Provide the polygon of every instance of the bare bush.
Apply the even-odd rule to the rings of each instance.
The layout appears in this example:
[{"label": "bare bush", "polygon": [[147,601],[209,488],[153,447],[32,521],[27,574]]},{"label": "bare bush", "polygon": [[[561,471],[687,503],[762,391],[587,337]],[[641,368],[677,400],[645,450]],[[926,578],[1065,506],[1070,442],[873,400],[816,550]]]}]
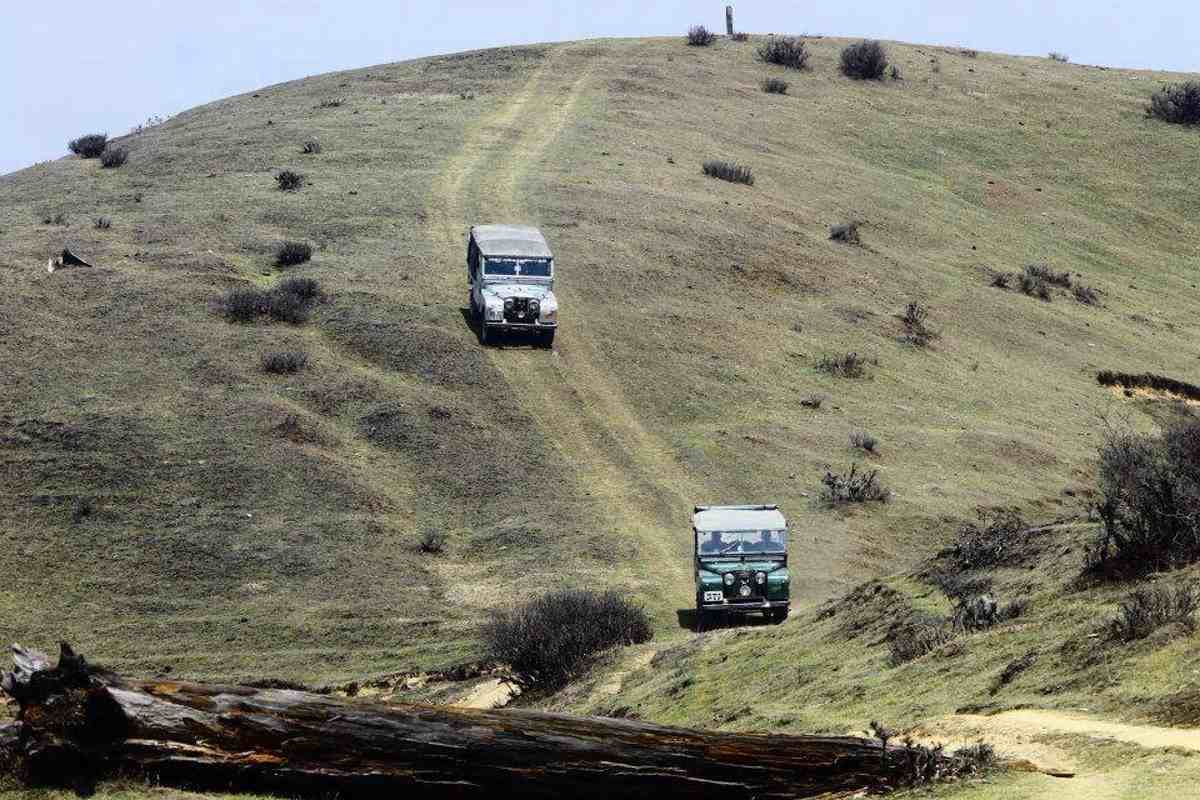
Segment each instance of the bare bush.
[{"label": "bare bush", "polygon": [[1160,628],[1173,624],[1190,634],[1196,630],[1196,613],[1200,606],[1200,587],[1190,584],[1148,586],[1136,589],[1125,598],[1120,605],[1117,617],[1110,622],[1108,632],[1110,640],[1127,642],[1146,638]]},{"label": "bare bush", "polygon": [[1176,379],[1151,373],[1135,374],[1102,370],[1097,375],[1097,380],[1101,385],[1110,386],[1118,386],[1128,389],[1149,389],[1174,394],[1187,399],[1200,401],[1200,386]]},{"label": "bare bush", "polygon": [[803,39],[792,37],[776,37],[772,36],[762,43],[756,51],[759,59],[764,62],[779,65],[790,69],[801,70],[806,69],[810,58],[810,54]]},{"label": "bare bush", "polygon": [[232,322],[246,323],[255,321],[261,314],[265,313],[269,300],[269,294],[258,289],[236,288],[228,291],[219,302],[219,306],[225,318]]},{"label": "bare bush", "polygon": [[704,174],[721,180],[748,185],[754,185],[754,177],[749,167],[730,162],[719,160],[708,160],[703,163],[702,167]]},{"label": "bare bush", "polygon": [[512,609],[495,612],[483,626],[482,636],[488,657],[512,667],[521,685],[547,690],[561,688],[577,676],[600,652],[615,646],[624,646],[649,641],[652,635],[649,619],[643,609],[615,591],[598,592],[591,590],[566,589],[551,592]]},{"label": "bare bush", "polygon": [[1146,111],[1147,115],[1169,123],[1185,125],[1200,125],[1200,81],[1187,81],[1182,83],[1165,85],[1152,95]]},{"label": "bare bush", "polygon": [[859,80],[878,80],[882,79],[888,66],[887,52],[879,41],[865,40],[848,46],[841,51],[840,63],[842,73],[848,77]]},{"label": "bare bush", "polygon": [[1073,295],[1077,301],[1086,305],[1100,305],[1100,300],[1097,291],[1091,287],[1080,283],[1075,283],[1072,288]]},{"label": "bare bush", "polygon": [[820,496],[827,505],[839,505],[851,503],[888,502],[892,493],[878,482],[878,471],[863,472],[857,471],[857,465],[852,464],[848,472],[839,474],[827,469],[822,480],[823,489]]},{"label": "bare bush", "polygon": [[961,569],[971,569],[994,566],[1006,563],[1010,554],[1014,553],[1027,526],[1021,514],[1013,509],[1003,508],[981,509],[977,510],[977,523],[966,523],[960,527],[954,544],[941,553],[952,557]]},{"label": "bare bush", "polygon": [[731,36],[731,40],[738,42],[744,42],[748,41],[750,37],[748,33],[744,32],[734,32]]},{"label": "bare bush", "polygon": [[1053,61],[1061,63],[1069,63],[1069,58],[1066,54],[1056,51],[1052,51],[1047,55]]},{"label": "bare bush", "polygon": [[800,405],[806,408],[816,410],[820,409],[825,398],[819,394],[810,394],[800,398]]},{"label": "bare bush", "polygon": [[1103,522],[1101,532],[1090,554],[1086,570],[1101,576],[1136,574],[1175,568],[1200,561],[1200,420],[1193,419],[1171,426],[1158,438],[1126,430],[1109,430],[1101,448],[1098,480],[1101,498],[1095,509]]},{"label": "bare bush", "polygon": [[921,657],[951,641],[955,635],[953,629],[944,619],[926,615],[920,615],[906,624],[894,629],[888,633],[889,659],[892,666],[898,666]]},{"label": "bare bush", "polygon": [[825,355],[815,364],[815,369],[838,377],[855,379],[864,377],[866,373],[866,367],[868,363],[873,363],[853,352],[843,354]]},{"label": "bare bush", "polygon": [[916,301],[909,301],[901,318],[905,328],[904,341],[919,347],[927,346],[935,336],[934,332],[927,326],[928,314],[928,308]]},{"label": "bare bush", "polygon": [[98,230],[108,230],[112,228],[112,223],[110,219],[104,217],[100,217],[95,220],[94,227]]},{"label": "bare bush", "polygon": [[317,140],[311,140],[304,143],[301,150],[301,154],[311,155],[320,154],[322,151],[322,146]]},{"label": "bare bush", "polygon": [[716,39],[716,35],[708,30],[704,25],[696,25],[689,28],[686,38],[687,44],[691,46],[708,46]]}]

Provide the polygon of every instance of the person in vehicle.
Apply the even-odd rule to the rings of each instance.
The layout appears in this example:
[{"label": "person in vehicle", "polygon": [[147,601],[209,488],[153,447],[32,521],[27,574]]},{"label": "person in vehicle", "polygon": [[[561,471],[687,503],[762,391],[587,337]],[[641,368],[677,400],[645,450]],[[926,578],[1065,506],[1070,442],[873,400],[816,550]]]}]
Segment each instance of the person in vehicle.
[{"label": "person in vehicle", "polygon": [[716,554],[721,552],[722,546],[721,534],[716,531],[710,531],[708,540],[704,541],[701,546],[701,553]]}]

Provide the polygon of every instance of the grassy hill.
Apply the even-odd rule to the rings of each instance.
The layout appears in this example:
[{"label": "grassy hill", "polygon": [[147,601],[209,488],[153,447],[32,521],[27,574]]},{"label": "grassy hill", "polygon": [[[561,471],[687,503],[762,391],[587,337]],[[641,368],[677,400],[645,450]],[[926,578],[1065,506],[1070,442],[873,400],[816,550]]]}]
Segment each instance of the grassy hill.
[{"label": "grassy hill", "polygon": [[[60,637],[124,670],[222,677],[270,674],[314,683],[448,665],[476,657],[475,625],[487,610],[557,585],[622,586],[648,605],[663,641],[689,641],[675,613],[692,605],[688,519],[693,502],[779,501],[793,522],[793,593],[809,608],[877,574],[901,574],[934,551],[978,505],[1016,505],[1047,519],[1079,511],[1100,437],[1096,413],[1117,409],[1147,428],[1168,406],[1098,386],[1100,368],[1197,378],[1197,132],[1144,118],[1147,96],[1170,76],[890,43],[904,80],[856,83],[836,73],[839,39],[813,40],[812,70],[798,75],[756,61],[753,41],[687,48],[681,38],[601,41],[481,51],[308,78],[200,107],[121,141],[131,156],[119,170],[71,157],[0,177],[0,638],[44,645]],[[483,350],[465,320],[464,232],[480,220],[539,224],[558,256],[563,327],[553,352],[517,345]],[[304,324],[226,322],[213,303],[231,287],[271,287],[286,273],[319,279],[324,295]],[[877,507],[830,511],[817,501],[826,464],[840,471],[855,462],[878,472],[894,499]],[[1051,302],[991,286],[991,275],[1042,261],[1098,291],[1100,305],[1086,305],[1057,289]],[[907,344],[899,316],[911,300],[929,307],[930,346]],[[752,167],[753,187],[706,178],[700,162],[716,157]],[[817,369],[821,358],[851,352],[871,359],[863,378],[839,378]],[[301,349],[311,365],[294,376],[264,374],[264,353]],[[274,248],[285,239],[312,243],[312,262],[284,270],[273,265]],[[46,258],[67,245],[97,266],[46,273]],[[828,240],[829,225],[861,220],[861,247]],[[274,175],[289,168],[307,176],[299,192],[279,192]],[[425,530],[448,534],[445,554],[420,552]],[[879,438],[873,456],[849,446],[855,430]],[[792,83],[782,97],[759,90],[771,74]]]}]

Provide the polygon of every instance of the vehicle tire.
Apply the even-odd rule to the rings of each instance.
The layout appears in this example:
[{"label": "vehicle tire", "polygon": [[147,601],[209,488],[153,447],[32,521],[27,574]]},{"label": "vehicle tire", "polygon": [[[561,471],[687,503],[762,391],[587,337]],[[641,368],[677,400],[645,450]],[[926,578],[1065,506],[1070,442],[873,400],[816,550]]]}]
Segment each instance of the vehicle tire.
[{"label": "vehicle tire", "polygon": [[488,326],[485,321],[480,321],[480,340],[483,345],[489,344],[489,333]]},{"label": "vehicle tire", "polygon": [[770,622],[773,624],[780,624],[786,620],[788,613],[788,608],[775,608],[770,610],[769,615]]},{"label": "vehicle tire", "polygon": [[555,338],[556,329],[553,328],[541,333],[541,346],[547,349],[551,349]]}]

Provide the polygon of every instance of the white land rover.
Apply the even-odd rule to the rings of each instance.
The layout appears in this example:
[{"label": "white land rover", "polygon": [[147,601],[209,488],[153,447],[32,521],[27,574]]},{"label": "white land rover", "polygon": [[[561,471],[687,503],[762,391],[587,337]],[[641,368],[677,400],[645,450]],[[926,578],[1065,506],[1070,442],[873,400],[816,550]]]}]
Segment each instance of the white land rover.
[{"label": "white land rover", "polygon": [[467,255],[471,314],[479,326],[481,341],[486,344],[497,334],[507,331],[523,331],[538,335],[545,347],[552,344],[558,322],[558,304],[553,292],[554,272],[554,259],[544,237],[538,229],[528,226],[494,224],[473,226],[470,231]]}]

